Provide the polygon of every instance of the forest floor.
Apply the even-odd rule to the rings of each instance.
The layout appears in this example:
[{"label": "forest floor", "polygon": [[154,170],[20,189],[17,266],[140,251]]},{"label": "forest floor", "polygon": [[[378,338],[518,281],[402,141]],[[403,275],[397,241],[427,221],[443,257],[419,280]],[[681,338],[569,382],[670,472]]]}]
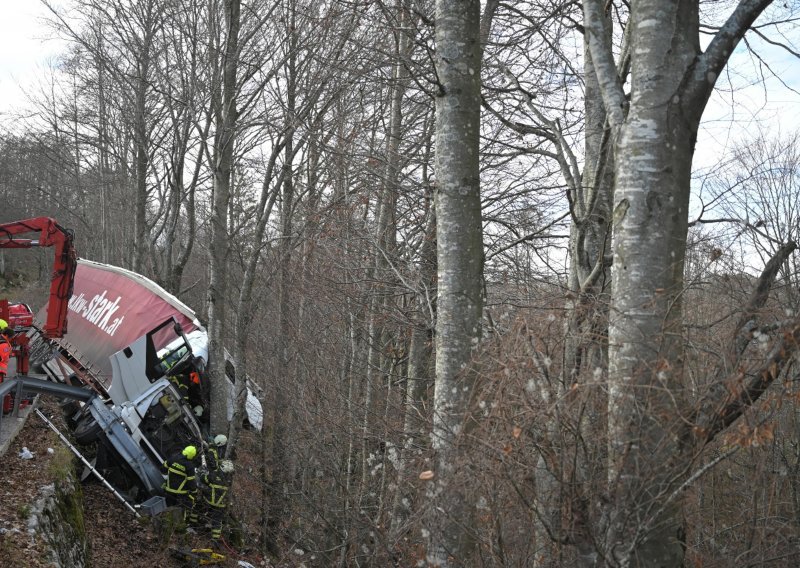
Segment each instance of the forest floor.
[{"label": "forest floor", "polygon": [[[41,542],[32,539],[28,531],[28,518],[33,504],[41,494],[41,488],[50,484],[74,464],[72,457],[57,436],[35,413],[30,413],[24,427],[0,460],[0,555],[2,565],[29,568],[44,568],[51,565],[41,558]],[[114,568],[122,566],[130,568],[177,567],[192,565],[174,557],[171,548],[209,548],[210,536],[206,531],[193,534],[173,535],[167,542],[163,542],[150,518],[139,520],[99,482],[82,483],[84,523],[89,545],[89,565],[93,568]],[[238,559],[257,567],[300,566],[300,564],[281,562],[277,564],[262,560],[253,550],[237,551],[224,544],[220,550],[227,558],[217,566],[240,566]],[[38,406],[61,430],[65,431],[59,407],[55,402],[41,399]],[[34,455],[33,459],[21,459],[20,454],[24,445]],[[244,536],[245,544],[253,539]],[[249,476],[243,476],[242,482],[246,483]],[[234,481],[234,495],[238,492]]]}]

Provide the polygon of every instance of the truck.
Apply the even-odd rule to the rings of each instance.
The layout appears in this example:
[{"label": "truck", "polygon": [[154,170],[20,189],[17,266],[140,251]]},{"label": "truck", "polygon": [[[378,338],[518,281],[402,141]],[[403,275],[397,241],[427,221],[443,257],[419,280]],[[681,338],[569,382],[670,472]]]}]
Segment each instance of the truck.
[{"label": "truck", "polygon": [[[208,393],[205,370],[208,354],[206,332],[191,309],[145,277],[121,268],[85,260],[77,260],[72,296],[68,303],[70,330],[60,338],[48,339],[34,328],[31,341],[31,356],[36,368],[52,381],[91,389],[124,427],[135,448],[133,459],[118,447],[121,443],[108,431],[95,406],[73,401],[65,401],[64,408],[76,441],[83,446],[94,446],[96,450],[93,465],[113,485],[135,499],[159,494],[163,479],[160,467],[167,457],[189,444],[202,448],[204,439],[208,437]],[[41,310],[36,320],[45,318]]]},{"label": "truck", "polygon": [[[47,217],[0,225],[0,248],[28,248],[34,246],[56,246],[56,253],[49,301],[34,318],[28,305],[0,300],[0,316],[13,322],[15,333],[13,340],[20,389],[59,397],[76,442],[94,455],[86,470],[103,479],[130,502],[138,502],[162,495],[163,473],[161,465],[169,455],[191,443],[202,450],[208,437],[208,391],[204,373],[208,359],[208,335],[191,309],[150,280],[126,269],[76,258],[71,232]],[[260,428],[260,405],[251,391],[247,400],[250,422]],[[39,240],[23,239],[19,235],[39,230]],[[28,378],[29,367],[35,369],[44,381]]]}]

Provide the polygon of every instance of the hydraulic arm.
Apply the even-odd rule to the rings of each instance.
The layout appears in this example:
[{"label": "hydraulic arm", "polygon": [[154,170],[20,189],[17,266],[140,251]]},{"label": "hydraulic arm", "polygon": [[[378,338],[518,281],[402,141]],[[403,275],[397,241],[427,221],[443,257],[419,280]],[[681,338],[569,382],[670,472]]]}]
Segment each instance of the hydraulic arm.
[{"label": "hydraulic arm", "polygon": [[[58,224],[54,219],[47,217],[39,217],[22,221],[0,224],[0,248],[55,247],[55,253],[46,321],[42,330],[46,338],[62,338],[67,330],[67,321],[68,303],[71,296],[77,261],[77,257],[73,243],[73,233]],[[17,235],[25,235],[39,232],[38,239],[20,238]],[[0,315],[7,317],[8,313]]]}]

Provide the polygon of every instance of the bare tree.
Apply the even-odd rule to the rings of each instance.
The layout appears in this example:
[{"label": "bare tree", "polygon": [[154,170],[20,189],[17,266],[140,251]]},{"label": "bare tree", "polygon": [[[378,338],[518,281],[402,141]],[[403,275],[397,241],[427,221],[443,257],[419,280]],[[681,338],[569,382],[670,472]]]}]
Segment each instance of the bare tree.
[{"label": "bare tree", "polygon": [[696,134],[703,111],[716,81],[737,43],[771,1],[745,0],[739,3],[704,52],[699,49],[699,5],[671,6],[645,1],[632,6],[630,20],[632,90],[629,99],[622,90],[619,71],[612,58],[602,7],[596,0],[584,3],[584,21],[590,49],[616,149],[616,168],[613,221],[614,225],[613,291],[609,345],[609,480],[612,494],[605,549],[609,562],[647,566],[681,566],[683,559],[681,504],[671,496],[689,474],[688,449],[674,418],[686,415],[681,308],[692,158]]},{"label": "bare tree", "polygon": [[434,408],[433,441],[435,476],[429,486],[428,495],[431,514],[426,527],[430,534],[428,561],[435,565],[469,564],[473,549],[469,532],[471,510],[468,497],[454,482],[457,439],[465,426],[464,417],[471,394],[474,377],[464,371],[481,333],[483,255],[478,152],[480,125],[480,6],[478,1],[436,0],[436,70],[439,83],[436,101],[436,203],[438,272],[436,338],[436,379]]},{"label": "bare tree", "polygon": [[[228,289],[227,273],[228,235],[228,212],[231,189],[231,183],[238,114],[236,102],[238,87],[237,77],[239,57],[240,0],[224,0],[223,8],[225,25],[224,42],[220,65],[221,76],[214,91],[212,102],[216,128],[213,151],[213,176],[214,184],[209,253],[209,284],[207,300],[207,310],[209,322],[209,375],[211,387],[211,432],[224,432],[228,431],[227,408],[228,389],[225,374],[224,342],[226,335],[226,308]],[[216,4],[211,3],[209,18],[217,18],[213,11]]]}]

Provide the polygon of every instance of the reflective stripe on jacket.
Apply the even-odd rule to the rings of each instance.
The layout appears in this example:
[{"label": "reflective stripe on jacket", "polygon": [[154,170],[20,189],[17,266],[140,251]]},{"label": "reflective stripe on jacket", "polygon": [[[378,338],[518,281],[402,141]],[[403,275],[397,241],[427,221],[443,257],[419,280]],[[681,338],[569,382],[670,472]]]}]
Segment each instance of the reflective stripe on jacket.
[{"label": "reflective stripe on jacket", "polygon": [[204,499],[210,506],[218,508],[223,508],[227,505],[225,500],[229,489],[229,482],[224,474],[217,470],[211,472],[204,476],[203,481],[210,491],[204,492]]},{"label": "reflective stripe on jacket", "polygon": [[196,492],[195,470],[194,465],[188,460],[182,456],[178,459],[174,459],[170,462],[165,462],[163,464],[167,471],[167,479],[163,489],[169,493],[183,495]]},{"label": "reflective stripe on jacket", "polygon": [[[214,471],[219,469],[225,450],[224,451],[225,446],[212,446],[208,448],[208,454],[207,454],[210,459],[210,470]],[[219,455],[222,454],[222,457]]]}]

